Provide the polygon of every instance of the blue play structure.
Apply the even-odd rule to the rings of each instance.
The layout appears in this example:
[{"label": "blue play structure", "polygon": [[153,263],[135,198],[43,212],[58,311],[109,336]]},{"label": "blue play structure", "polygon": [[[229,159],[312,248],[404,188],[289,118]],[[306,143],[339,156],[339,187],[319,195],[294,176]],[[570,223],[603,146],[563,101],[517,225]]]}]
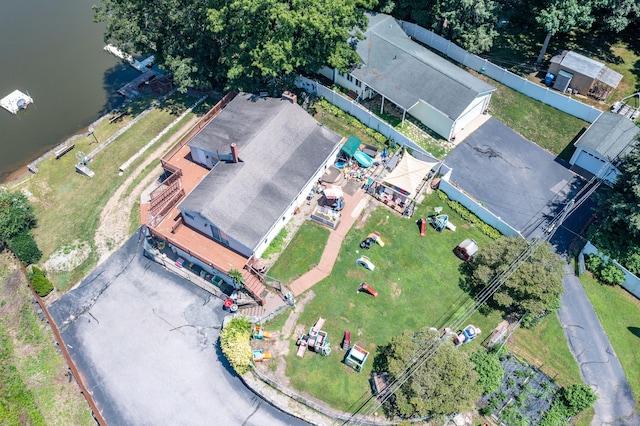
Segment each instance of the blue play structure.
[{"label": "blue play structure", "polygon": [[354,158],[363,168],[367,168],[372,166],[374,160],[365,153],[361,151],[358,151],[354,153]]},{"label": "blue play structure", "polygon": [[448,215],[443,214],[432,217],[429,217],[428,220],[432,225],[437,232],[441,232],[447,227],[448,219]]}]

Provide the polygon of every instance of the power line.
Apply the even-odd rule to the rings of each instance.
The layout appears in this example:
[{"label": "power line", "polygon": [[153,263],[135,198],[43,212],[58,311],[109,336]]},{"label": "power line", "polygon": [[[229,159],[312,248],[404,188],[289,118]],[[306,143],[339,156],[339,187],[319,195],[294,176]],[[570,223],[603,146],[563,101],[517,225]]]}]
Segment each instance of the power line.
[{"label": "power line", "polygon": [[[535,239],[522,250],[511,262],[506,269],[498,273],[479,294],[472,298],[467,299],[449,318],[451,330],[459,330],[464,324],[485,302],[491,298],[519,267],[523,263],[529,259],[542,244],[549,241],[569,215],[579,207],[595,192],[602,182],[603,174],[609,170],[605,167],[575,194],[573,198],[556,214],[543,231],[542,237]],[[403,372],[396,377],[387,387],[382,398],[372,395],[365,399],[343,424],[351,423],[360,424],[390,398],[420,368],[448,341],[447,333],[441,333],[439,337],[425,348],[416,352],[410,361],[406,363]],[[369,404],[375,397],[376,401],[373,405]],[[355,417],[362,411],[366,411],[357,418]],[[612,163],[622,155],[618,154]],[[368,404],[370,408],[365,410]]]}]

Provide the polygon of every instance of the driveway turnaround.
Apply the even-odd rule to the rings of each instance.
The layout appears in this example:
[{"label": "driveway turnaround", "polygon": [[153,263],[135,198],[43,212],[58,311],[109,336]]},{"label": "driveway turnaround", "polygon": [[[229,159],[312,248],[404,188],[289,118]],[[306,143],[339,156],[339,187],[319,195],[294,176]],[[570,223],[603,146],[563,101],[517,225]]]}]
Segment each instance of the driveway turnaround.
[{"label": "driveway turnaround", "polygon": [[217,344],[219,329],[224,316],[220,300],[144,257],[142,253],[142,236],[139,230],[123,247],[95,270],[74,289],[52,304],[49,309],[62,334],[63,340],[108,425],[302,425],[307,424],[278,410],[252,393],[230,369]]},{"label": "driveway turnaround", "polygon": [[526,237],[531,233],[552,214],[561,208],[561,204],[581,181],[575,179],[575,175],[557,161],[553,155],[527,140],[494,118],[491,118],[456,147],[445,159],[445,163],[453,169],[450,179],[467,193],[480,202],[488,209]]},{"label": "driveway turnaround", "polygon": [[561,298],[562,308],[557,312],[570,348],[578,363],[585,382],[595,389],[599,398],[595,404],[595,416],[591,425],[634,426],[640,425],[640,418],[635,410],[634,396],[620,364],[578,278],[573,273],[571,267],[567,264],[565,277],[563,281],[565,291]]}]

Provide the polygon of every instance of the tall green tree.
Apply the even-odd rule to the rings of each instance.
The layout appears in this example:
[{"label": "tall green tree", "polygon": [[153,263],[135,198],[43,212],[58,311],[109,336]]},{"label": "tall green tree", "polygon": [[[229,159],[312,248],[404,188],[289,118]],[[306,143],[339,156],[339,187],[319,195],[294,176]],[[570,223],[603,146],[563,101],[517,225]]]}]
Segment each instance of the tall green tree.
[{"label": "tall green tree", "polygon": [[443,32],[446,37],[452,40],[465,49],[472,53],[479,53],[487,51],[492,47],[494,40],[498,33],[495,29],[497,21],[498,6],[493,0],[443,0],[439,6],[440,12],[439,20],[442,20]]},{"label": "tall green tree", "polygon": [[607,31],[620,32],[624,30],[633,22],[637,22],[640,17],[640,3],[636,0],[594,0],[593,14],[596,19],[596,24],[603,29]]},{"label": "tall green tree", "polygon": [[575,28],[581,28],[586,29],[590,28],[594,21],[592,13],[592,4],[590,0],[547,0],[542,2],[537,12],[536,20],[546,33],[544,42],[536,63],[542,63],[551,38],[555,35],[561,33],[566,33]]},{"label": "tall green tree", "polygon": [[389,345],[383,349],[381,366],[390,376],[392,380],[405,378],[404,372],[407,366],[415,363],[415,354],[433,345],[438,345],[439,349],[422,365],[417,369],[385,404],[385,409],[388,413],[406,418],[418,416],[440,415],[470,410],[482,393],[482,388],[478,383],[476,370],[469,368],[470,362],[469,357],[465,351],[455,350],[451,342],[440,342],[438,332],[425,328],[415,333],[408,331],[393,338]]},{"label": "tall green tree", "polygon": [[107,22],[105,40],[129,52],[153,52],[159,64],[168,70],[181,87],[196,86],[225,86],[232,89],[252,90],[267,85],[281,86],[292,80],[298,72],[317,71],[325,63],[345,71],[357,60],[354,48],[347,42],[354,26],[367,27],[363,9],[372,7],[377,0],[319,0],[312,2],[297,0],[126,0],[104,0],[102,6],[96,8],[95,20]]},{"label": "tall green tree", "polygon": [[94,20],[106,23],[105,42],[113,44],[128,53],[154,53],[156,62],[173,74],[175,79],[181,87],[197,86],[203,87],[215,85],[223,75],[217,67],[220,54],[220,43],[211,30],[206,12],[211,4],[211,0],[103,0],[100,6],[94,6]]},{"label": "tall green tree", "polygon": [[5,245],[13,238],[24,231],[28,231],[36,226],[36,219],[33,207],[24,193],[20,191],[13,192],[1,187],[0,188],[0,241]]},{"label": "tall green tree", "polygon": [[[562,282],[564,262],[560,256],[554,252],[552,247],[548,242],[544,242],[533,254],[530,258],[525,261],[519,267],[494,295],[490,303],[508,313],[523,315],[528,312],[534,317],[539,317],[559,307],[559,297],[563,290]],[[519,255],[528,243],[521,238],[509,237],[504,237],[494,241],[482,248],[466,266],[465,284],[472,294],[480,293],[494,277],[507,269],[511,261]]]},{"label": "tall green tree", "polygon": [[620,173],[612,187],[601,186],[601,192],[595,197],[598,204],[597,213],[598,218],[596,227],[590,231],[590,236],[600,250],[606,254],[621,260],[636,258],[640,253],[640,148],[636,147],[628,155],[624,157],[619,167]]}]

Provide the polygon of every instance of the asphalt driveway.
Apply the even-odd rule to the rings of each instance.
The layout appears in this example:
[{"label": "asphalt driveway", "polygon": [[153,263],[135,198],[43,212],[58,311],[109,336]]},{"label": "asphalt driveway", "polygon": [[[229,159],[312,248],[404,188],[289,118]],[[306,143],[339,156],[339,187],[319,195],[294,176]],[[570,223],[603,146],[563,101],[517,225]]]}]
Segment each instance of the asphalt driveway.
[{"label": "asphalt driveway", "polygon": [[445,159],[445,163],[453,169],[451,180],[488,209],[526,237],[530,235],[536,228],[561,207],[561,202],[581,184],[574,174],[556,160],[554,156],[521,136],[494,118],[491,118],[456,147]]},{"label": "asphalt driveway", "polygon": [[620,363],[578,278],[574,274],[570,265],[565,266],[566,274],[563,281],[565,291],[561,298],[562,308],[557,312],[570,348],[578,363],[583,377],[586,383],[592,385],[599,397],[595,404],[595,417],[590,424],[594,425],[627,426],[636,426],[640,424],[640,418],[635,409],[635,402],[633,394]]},{"label": "asphalt driveway", "polygon": [[279,411],[248,390],[236,375],[231,372],[216,343],[224,314],[220,300],[168,271],[143,256],[139,230],[126,245],[95,270],[76,287],[48,308],[61,331],[64,341],[108,425],[302,425],[306,423]]}]

